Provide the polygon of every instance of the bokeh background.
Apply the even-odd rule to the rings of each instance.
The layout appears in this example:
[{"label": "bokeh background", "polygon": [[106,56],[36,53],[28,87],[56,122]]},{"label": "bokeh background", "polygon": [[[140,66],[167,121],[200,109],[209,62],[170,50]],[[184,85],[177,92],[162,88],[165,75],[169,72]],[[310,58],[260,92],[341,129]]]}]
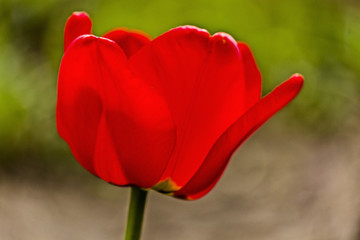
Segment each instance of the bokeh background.
[{"label": "bokeh background", "polygon": [[263,76],[263,95],[296,72],[303,73],[306,82],[300,95],[249,139],[236,153],[222,179],[211,193],[198,201],[188,202],[175,199],[153,192],[149,196],[143,235],[143,240],[168,239],[211,240],[216,239],[293,240],[360,240],[360,4],[358,0],[219,0],[215,1],[193,0],[172,1],[166,0],[107,0],[0,0],[0,239],[57,239],[121,239],[125,224],[129,189],[113,187],[83,170],[71,154],[67,145],[57,134],[55,120],[57,74],[63,51],[63,29],[67,18],[75,10],[87,11],[93,20],[93,32],[98,35],[118,26],[141,30],[155,37],[176,26],[190,24],[205,28],[211,33],[220,31],[230,33],[235,39],[247,42],[252,49]]}]

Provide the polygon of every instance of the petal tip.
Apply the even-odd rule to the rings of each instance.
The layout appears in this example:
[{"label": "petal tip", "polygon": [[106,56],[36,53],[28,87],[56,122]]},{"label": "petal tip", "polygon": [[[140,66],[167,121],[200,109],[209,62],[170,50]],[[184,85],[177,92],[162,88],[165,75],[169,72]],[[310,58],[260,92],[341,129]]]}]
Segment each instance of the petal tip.
[{"label": "petal tip", "polygon": [[[230,56],[235,53],[235,54],[238,58],[240,53],[239,51],[239,48],[237,47],[237,43],[234,38],[230,35],[226,33],[222,32],[217,32],[219,33],[215,33],[211,38],[212,42],[218,47],[220,47],[226,55]],[[226,49],[229,51],[224,51],[224,49]],[[231,53],[230,54],[230,55],[227,54]]]},{"label": "petal tip", "polygon": [[79,43],[85,44],[89,44],[97,40],[98,38],[99,37],[89,34],[86,34],[82,35],[78,37],[77,38],[75,42],[74,40],[72,45],[75,44],[81,44]]},{"label": "petal tip", "polygon": [[234,45],[235,47],[237,44],[237,43],[234,38],[230,35],[226,33],[222,32],[219,32],[215,33],[212,37],[213,39],[220,40],[225,44],[229,42],[230,43]]},{"label": "petal tip", "polygon": [[290,77],[289,82],[290,80],[292,84],[298,88],[299,88],[299,90],[301,89],[304,83],[304,78],[302,74],[296,73],[294,74]]},{"label": "petal tip", "polygon": [[93,43],[105,44],[114,45],[116,46],[116,43],[110,39],[102,37],[100,37],[90,34],[85,34],[78,37],[77,38],[72,45],[76,45],[83,44],[85,45]]},{"label": "petal tip", "polygon": [[79,17],[89,18],[89,15],[84,11],[74,11],[71,16],[72,18],[72,16]]},{"label": "petal tip", "polygon": [[296,73],[291,76],[292,79],[296,79],[298,81],[303,82],[304,78],[302,74],[298,73]]},{"label": "petal tip", "polygon": [[82,12],[78,11],[79,12],[73,12],[71,16],[68,18],[65,26],[64,39],[64,50],[66,50],[75,39],[80,36],[84,34],[91,34],[92,22],[90,18],[86,12]]},{"label": "petal tip", "polygon": [[200,28],[192,25],[183,25],[185,26],[180,26],[172,29],[168,32],[179,33],[183,34],[184,32],[189,33],[202,34],[206,36],[206,37],[210,37],[210,36],[209,32],[205,29]]}]

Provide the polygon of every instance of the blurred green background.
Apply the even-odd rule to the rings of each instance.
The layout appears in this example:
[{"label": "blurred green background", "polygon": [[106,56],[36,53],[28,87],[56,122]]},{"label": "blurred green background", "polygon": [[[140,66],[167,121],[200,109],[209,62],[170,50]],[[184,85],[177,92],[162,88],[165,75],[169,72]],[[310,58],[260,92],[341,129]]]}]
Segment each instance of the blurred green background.
[{"label": "blurred green background", "polygon": [[[302,92],[289,106],[280,113],[264,133],[264,138],[272,139],[277,137],[277,131],[283,135],[292,134],[284,138],[294,138],[294,134],[305,137],[301,141],[310,139],[320,145],[324,142],[337,141],[344,139],[358,139],[360,114],[359,108],[360,94],[360,1],[320,0],[220,0],[216,1],[194,0],[173,1],[167,0],[136,0],[132,1],[116,0],[101,1],[97,0],[0,0],[0,180],[33,179],[57,182],[87,181],[88,175],[73,158],[66,144],[57,134],[55,120],[57,74],[63,51],[63,30],[66,20],[73,11],[86,11],[93,20],[93,33],[99,35],[116,27],[123,27],[142,30],[155,37],[176,26],[188,24],[195,25],[206,29],[212,34],[219,31],[228,33],[238,40],[245,41],[251,47],[263,76],[263,94],[267,93],[295,72],[303,74],[305,78],[305,84]],[[351,149],[357,149],[359,141]]]},{"label": "blurred green background", "polygon": [[36,0],[1,0],[0,15],[0,172],[28,174],[35,171],[36,176],[49,174],[53,177],[66,171],[73,171],[73,163],[66,145],[57,135],[55,124],[55,113],[57,73],[63,50],[63,29],[67,18],[74,10],[83,10],[88,12],[94,23],[94,34],[100,35],[113,28],[120,26],[144,31],[155,37],[170,29],[179,25],[190,24],[205,28],[211,33],[221,31],[229,33],[236,39],[247,42],[251,47],[263,75],[263,91],[264,95],[295,72],[302,73],[306,78],[305,86],[299,97],[286,109],[284,124],[312,133],[317,137],[330,137],[339,132],[348,131],[359,121],[360,63],[360,5],[357,1],[269,0],[244,0],[202,1],[198,0],[168,1],[164,0],[110,1],[88,0],[84,1]]}]

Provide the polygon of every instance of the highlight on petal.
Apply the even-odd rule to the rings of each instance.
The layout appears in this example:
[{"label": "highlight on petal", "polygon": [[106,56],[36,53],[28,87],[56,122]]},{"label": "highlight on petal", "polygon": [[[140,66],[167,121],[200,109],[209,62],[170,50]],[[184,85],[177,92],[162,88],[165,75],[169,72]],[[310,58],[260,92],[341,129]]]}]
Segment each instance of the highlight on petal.
[{"label": "highlight on petal", "polygon": [[174,152],[167,168],[162,177],[163,182],[171,181],[175,184],[158,184],[156,189],[170,192],[178,189],[158,189],[162,186],[184,186],[201,166],[209,150],[224,131],[240,117],[245,110],[246,102],[244,98],[245,84],[244,75],[241,65],[241,58],[237,44],[228,34],[220,33],[211,36],[204,30],[190,26],[186,26],[173,29],[157,38],[138,51],[129,61],[132,72],[152,86],[160,91],[168,103],[173,115],[177,130],[177,140]]},{"label": "highlight on petal", "polygon": [[125,29],[116,29],[114,30],[109,32],[103,35],[103,37],[108,38],[116,42],[122,49],[128,58],[129,58],[133,55],[146,44],[150,42],[150,37],[149,37],[145,34],[139,31],[133,31]]},{"label": "highlight on petal", "polygon": [[65,26],[64,37],[64,51],[67,51],[66,50],[72,42],[73,41],[78,37],[84,34],[91,34],[92,24],[90,17],[84,12],[74,12],[68,19]]},{"label": "highlight on petal", "polygon": [[191,199],[196,199],[201,197],[207,193],[213,188],[225,169],[231,156],[240,145],[267,120],[292,100],[298,93],[302,87],[303,83],[303,78],[300,74],[295,74],[288,80],[276,88],[269,94],[263,98],[234,123],[231,127],[227,129],[217,141],[212,148],[201,167],[188,183],[180,190],[174,193],[174,195],[180,198]]},{"label": "highlight on petal", "polygon": [[120,185],[130,184],[145,188],[149,188],[158,182],[170,158],[176,138],[176,130],[166,102],[155,90],[138,78],[133,77],[127,66],[127,59],[121,48],[114,42],[105,38],[99,38],[92,35],[83,35],[74,41],[64,55],[59,71],[57,119],[59,133],[68,143],[77,160],[87,169],[104,180]]}]

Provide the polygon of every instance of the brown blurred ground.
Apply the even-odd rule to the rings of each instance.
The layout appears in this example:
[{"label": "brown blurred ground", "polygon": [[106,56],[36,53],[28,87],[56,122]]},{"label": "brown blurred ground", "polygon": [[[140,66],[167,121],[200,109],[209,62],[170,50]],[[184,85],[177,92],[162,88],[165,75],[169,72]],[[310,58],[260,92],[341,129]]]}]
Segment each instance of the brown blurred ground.
[{"label": "brown blurred ground", "polygon": [[[353,129],[350,134],[344,134],[328,139],[319,139],[290,130],[283,126],[274,126],[280,122],[272,120],[239,149],[220,182],[210,194],[197,201],[188,202],[171,198],[152,191],[149,195],[143,236],[143,240],[180,239],[208,240],[227,239],[278,240],[357,240],[360,227],[360,151],[359,147],[360,139],[359,129]],[[69,184],[19,180],[7,181],[3,179],[0,184],[0,240],[7,240],[61,240],[65,239],[88,240],[102,239],[107,240],[122,239],[126,216],[129,189],[115,187],[105,183],[89,174],[86,184],[80,182]]]}]

